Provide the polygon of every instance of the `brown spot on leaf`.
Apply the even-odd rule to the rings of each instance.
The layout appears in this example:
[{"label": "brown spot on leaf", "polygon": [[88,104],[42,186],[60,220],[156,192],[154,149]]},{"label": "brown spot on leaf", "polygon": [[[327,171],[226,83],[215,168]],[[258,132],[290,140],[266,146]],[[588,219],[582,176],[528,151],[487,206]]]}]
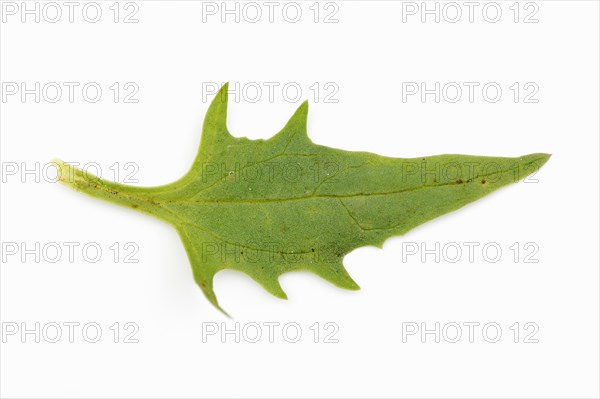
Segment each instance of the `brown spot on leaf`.
[{"label": "brown spot on leaf", "polygon": [[487,182],[486,179],[482,179],[481,182],[481,184],[485,184]]},{"label": "brown spot on leaf", "polygon": [[461,179],[460,179],[456,180],[457,185],[458,184],[461,184],[465,182]]}]

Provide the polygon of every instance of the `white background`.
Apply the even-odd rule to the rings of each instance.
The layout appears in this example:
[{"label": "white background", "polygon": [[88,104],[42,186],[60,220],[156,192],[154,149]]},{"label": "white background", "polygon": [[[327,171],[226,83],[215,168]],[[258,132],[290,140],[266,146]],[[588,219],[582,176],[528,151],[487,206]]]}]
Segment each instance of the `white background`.
[{"label": "white background", "polygon": [[[485,21],[479,5],[470,24],[465,5],[458,23],[404,15],[402,2],[337,1],[337,23],[323,23],[324,9],[316,24],[310,2],[300,4],[304,14],[298,23],[288,23],[277,8],[273,21],[220,21],[219,15],[203,18],[201,2],[138,1],[137,24],[113,23],[112,2],[101,2],[102,18],[98,23],[87,23],[77,8],[74,22],[20,21],[20,15],[5,15],[1,28],[1,79],[3,83],[96,82],[104,89],[100,101],[88,104],[77,90],[73,104],[64,97],[56,103],[15,95],[2,100],[1,153],[3,180],[1,195],[1,238],[4,243],[97,243],[104,251],[98,263],[86,262],[79,249],[72,263],[65,253],[57,262],[5,254],[1,270],[1,319],[3,328],[80,322],[72,344],[64,326],[58,344],[31,335],[3,335],[0,379],[1,397],[494,397],[599,397],[598,159],[599,145],[599,9],[597,1],[537,1],[536,24],[522,21],[534,9],[520,2],[519,22],[514,22],[513,2],[499,2],[503,15],[497,24]],[[265,94],[256,104],[245,98],[230,103],[228,124],[233,135],[265,139],[278,131],[303,99],[310,99],[309,136],[318,144],[401,157],[454,153],[506,156],[543,152],[554,154],[530,184],[521,182],[388,241],[382,250],[371,247],[356,249],[343,262],[362,290],[344,291],[308,273],[292,273],[280,278],[289,301],[273,298],[247,276],[230,270],[218,274],[215,285],[221,304],[235,319],[226,319],[207,302],[193,280],[186,254],[172,227],[141,214],[87,197],[44,179],[22,174],[22,168],[42,167],[54,158],[100,165],[104,177],[112,178],[111,164],[135,162],[140,186],[170,183],[188,170],[198,148],[202,120],[211,97],[202,91],[208,81],[243,85],[249,82],[295,82],[303,88],[302,99],[291,103],[278,90],[272,103]],[[457,103],[414,96],[403,103],[403,83],[497,82],[504,91],[498,103],[487,102],[477,89],[472,104],[465,96]],[[428,245],[471,242],[497,244],[504,252],[497,263],[487,261],[479,248],[472,263],[465,252],[457,263],[414,255],[402,260],[408,242]],[[202,337],[203,326],[230,327],[280,322],[272,344],[265,335],[257,344],[231,335]],[[402,336],[407,325],[462,325],[463,338],[453,344],[454,330],[441,337]],[[137,83],[139,103],[113,102],[112,83]],[[138,244],[137,263],[114,262],[110,245]],[[513,82],[537,84],[536,103],[514,102]],[[337,84],[336,104],[316,101],[310,85]],[[284,323],[296,323],[303,329],[299,343],[288,343],[280,330]],[[80,326],[92,322],[101,326],[103,334],[98,343],[87,343]],[[503,331],[496,344],[481,332],[485,323],[497,323]],[[136,323],[138,343],[124,343],[123,324]],[[328,322],[337,324],[336,343],[325,343],[323,325]],[[527,242],[537,245],[536,263],[524,263]],[[536,343],[525,343],[527,321],[537,326]],[[465,322],[480,323],[471,344]],[[115,343],[111,324],[120,323],[121,334]],[[517,241],[522,249],[516,261],[511,246]],[[310,326],[321,323],[317,344]],[[520,322],[517,344],[511,326]],[[15,164],[20,168],[16,175],[5,174]]]}]

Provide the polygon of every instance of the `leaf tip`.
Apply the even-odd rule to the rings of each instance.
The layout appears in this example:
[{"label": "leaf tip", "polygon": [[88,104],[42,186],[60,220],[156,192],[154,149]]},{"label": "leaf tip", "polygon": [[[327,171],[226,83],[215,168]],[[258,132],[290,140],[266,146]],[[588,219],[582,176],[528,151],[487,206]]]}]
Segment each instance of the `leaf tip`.
[{"label": "leaf tip", "polygon": [[552,155],[553,154],[543,153],[534,153],[523,156],[522,158],[525,158],[533,162],[542,162],[544,163],[548,161]]},{"label": "leaf tip", "polygon": [[229,92],[228,88],[229,86],[229,82],[225,82],[221,87],[217,93],[218,96],[225,102],[227,102],[228,98],[228,92]]},{"label": "leaf tip", "polygon": [[226,106],[227,106],[228,100],[228,96],[229,92],[228,88],[229,86],[229,82],[225,82],[221,87],[217,93],[213,102],[218,101]]},{"label": "leaf tip", "polygon": [[287,295],[281,286],[277,276],[271,277],[266,277],[252,276],[263,288],[277,298],[286,300],[288,299]]},{"label": "leaf tip", "polygon": [[206,288],[201,286],[203,292],[204,292],[205,296],[214,307],[227,317],[231,319],[232,319],[228,312],[227,312],[220,306],[212,288],[208,289],[204,289]]},{"label": "leaf tip", "polygon": [[209,106],[205,116],[202,133],[201,146],[203,142],[211,146],[224,140],[230,139],[231,137],[227,127],[228,90],[228,83],[225,83],[217,93]]},{"label": "leaf tip", "polygon": [[302,110],[303,112],[303,113],[307,114],[308,112],[309,106],[309,102],[310,101],[306,100],[301,103],[301,104],[298,108],[298,110]]},{"label": "leaf tip", "polygon": [[546,153],[535,153],[537,154],[532,154],[544,162],[546,162],[551,158],[552,154]]},{"label": "leaf tip", "polygon": [[295,123],[299,125],[306,130],[306,123],[308,115],[308,100],[305,100],[296,110],[290,119],[288,123],[288,124],[293,123]]},{"label": "leaf tip", "polygon": [[292,116],[291,116],[283,130],[284,131],[288,132],[288,134],[293,136],[299,133],[301,137],[307,137],[307,129],[308,107],[308,100],[306,100],[298,107]]},{"label": "leaf tip", "polygon": [[[536,171],[540,169],[550,158],[553,154],[541,153],[532,153],[534,154],[529,154],[521,157],[520,159],[521,163],[533,166]],[[532,173],[530,167],[523,172],[528,174]]]},{"label": "leaf tip", "polygon": [[321,267],[317,268],[312,268],[311,271],[331,283],[340,288],[351,290],[359,290],[360,286],[354,281],[342,264],[337,264],[330,267],[323,267],[325,265],[320,265]]},{"label": "leaf tip", "polygon": [[233,319],[233,317],[227,312],[222,308],[221,307],[217,305],[216,308],[225,316],[230,319]]}]

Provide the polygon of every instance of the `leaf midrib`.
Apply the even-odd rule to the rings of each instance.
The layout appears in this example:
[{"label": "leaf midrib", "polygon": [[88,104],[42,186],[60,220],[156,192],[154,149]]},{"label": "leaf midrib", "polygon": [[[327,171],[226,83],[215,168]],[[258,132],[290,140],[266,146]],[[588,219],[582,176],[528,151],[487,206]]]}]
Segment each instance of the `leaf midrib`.
[{"label": "leaf midrib", "polygon": [[[217,198],[202,197],[198,200],[192,200],[166,199],[161,201],[161,204],[170,204],[175,203],[188,204],[215,203],[219,204],[238,203],[266,203],[279,202],[298,201],[323,198],[334,199],[342,199],[359,197],[382,196],[404,193],[409,192],[455,185],[462,185],[474,183],[476,179],[484,178],[488,178],[493,176],[509,172],[513,169],[504,169],[499,171],[487,174],[476,175],[469,180],[459,184],[455,181],[432,185],[424,185],[386,192],[362,193],[340,195],[332,194],[321,194],[305,196],[277,198],[249,199]],[[535,163],[539,160],[537,159],[522,165],[525,167]],[[205,190],[201,190],[193,194],[194,196],[198,193]]]}]

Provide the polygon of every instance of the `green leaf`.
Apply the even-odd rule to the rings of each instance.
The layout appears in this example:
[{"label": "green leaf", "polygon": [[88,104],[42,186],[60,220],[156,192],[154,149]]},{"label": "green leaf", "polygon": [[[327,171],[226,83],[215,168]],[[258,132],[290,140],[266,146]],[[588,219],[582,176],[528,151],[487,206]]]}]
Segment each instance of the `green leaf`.
[{"label": "green leaf", "polygon": [[381,246],[388,237],[402,234],[431,219],[457,209],[502,187],[529,176],[550,158],[549,154],[532,154],[514,158],[458,155],[442,155],[419,158],[391,158],[364,152],[350,152],[314,144],[308,137],[306,127],[308,104],[303,103],[280,132],[266,141],[232,137],[226,126],[227,104],[227,85],[224,85],[210,106],[205,118],[199,152],[189,172],[177,182],[157,187],[132,187],[104,180],[59,161],[62,182],[84,193],[152,215],[169,223],[178,231],[189,258],[195,279],[210,302],[220,310],[213,288],[213,277],[222,269],[232,269],[245,272],[276,297],[287,298],[277,279],[284,273],[297,270],[308,270],[344,289],[359,289],[342,264],[343,256],[356,248],[368,245]]}]

